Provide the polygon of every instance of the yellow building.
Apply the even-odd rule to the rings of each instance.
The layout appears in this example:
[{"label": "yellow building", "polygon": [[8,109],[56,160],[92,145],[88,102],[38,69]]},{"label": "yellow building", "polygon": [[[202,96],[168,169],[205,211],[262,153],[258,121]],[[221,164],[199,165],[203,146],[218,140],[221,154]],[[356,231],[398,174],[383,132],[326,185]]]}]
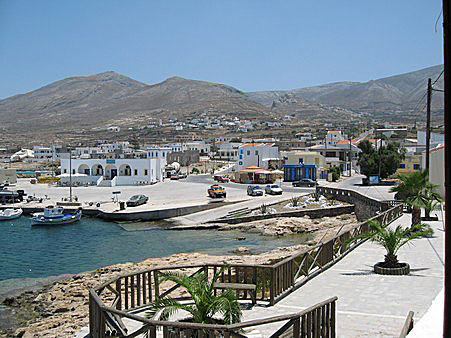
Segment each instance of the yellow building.
[{"label": "yellow building", "polygon": [[286,152],[284,156],[285,160],[284,169],[284,180],[289,182],[298,180],[304,178],[309,178],[315,180],[319,177],[319,178],[323,178],[327,170],[325,157],[317,152],[299,151],[289,151],[291,152]]},{"label": "yellow building", "polygon": [[399,175],[404,175],[417,171],[421,170],[421,155],[413,154],[406,154],[404,159],[401,163],[399,168],[397,169],[396,174]]}]

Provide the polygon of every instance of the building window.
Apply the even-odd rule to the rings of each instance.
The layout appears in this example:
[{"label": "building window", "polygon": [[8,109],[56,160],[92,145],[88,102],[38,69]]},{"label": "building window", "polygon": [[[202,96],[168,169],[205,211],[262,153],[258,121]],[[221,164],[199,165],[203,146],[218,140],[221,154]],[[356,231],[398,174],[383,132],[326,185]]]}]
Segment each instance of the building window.
[{"label": "building window", "polygon": [[413,168],[415,169],[413,170],[419,170],[420,168],[420,164],[414,164]]},{"label": "building window", "polygon": [[403,164],[400,164],[400,168],[403,169],[405,168],[405,164],[401,163]]},{"label": "building window", "polygon": [[243,154],[243,149],[240,149],[240,154]]},{"label": "building window", "polygon": [[239,161],[239,165],[243,165],[243,162],[241,161]]},{"label": "building window", "polygon": [[250,154],[250,150],[248,150],[247,153],[248,157]]},{"label": "building window", "polygon": [[64,169],[64,173],[67,173],[67,169]]},{"label": "building window", "polygon": [[238,157],[241,159],[243,159],[243,155],[242,154]]},{"label": "building window", "polygon": [[75,169],[72,169],[72,173],[74,176],[75,172]]},{"label": "building window", "polygon": [[144,171],[144,175],[147,176],[148,174],[148,169],[145,169]]},{"label": "building window", "polygon": [[256,150],[255,153],[256,156],[260,155],[258,154],[258,150]]},{"label": "building window", "polygon": [[134,175],[137,176],[138,174],[138,170],[136,169],[134,169]]}]

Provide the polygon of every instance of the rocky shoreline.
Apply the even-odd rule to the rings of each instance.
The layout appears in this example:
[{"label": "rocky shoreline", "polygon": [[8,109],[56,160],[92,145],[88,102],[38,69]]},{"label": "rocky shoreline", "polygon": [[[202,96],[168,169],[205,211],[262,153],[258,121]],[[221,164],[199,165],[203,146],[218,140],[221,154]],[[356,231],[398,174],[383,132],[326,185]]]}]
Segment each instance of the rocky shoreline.
[{"label": "rocky shoreline", "polygon": [[[151,258],[139,263],[130,263],[118,264],[88,272],[75,275],[70,278],[56,281],[38,290],[27,291],[15,297],[8,297],[2,302],[15,314],[16,326],[10,329],[0,331],[0,336],[29,338],[34,337],[72,337],[84,327],[89,325],[88,289],[104,282],[119,274],[147,269],[152,267],[165,265],[210,263],[225,261],[232,263],[261,264],[267,264],[286,257],[297,251],[333,237],[339,229],[344,230],[353,226],[357,223],[354,215],[343,215],[342,219],[336,217],[322,221],[304,218],[298,219],[283,218],[283,222],[277,219],[273,220],[251,222],[247,224],[239,224],[239,229],[246,231],[257,231],[265,235],[278,236],[299,233],[310,233],[311,235],[307,242],[303,244],[274,250],[256,255],[249,255],[245,248],[240,251],[240,255],[230,256],[216,256],[196,253],[190,254],[177,254],[162,258]],[[229,229],[237,229],[236,225]]]}]

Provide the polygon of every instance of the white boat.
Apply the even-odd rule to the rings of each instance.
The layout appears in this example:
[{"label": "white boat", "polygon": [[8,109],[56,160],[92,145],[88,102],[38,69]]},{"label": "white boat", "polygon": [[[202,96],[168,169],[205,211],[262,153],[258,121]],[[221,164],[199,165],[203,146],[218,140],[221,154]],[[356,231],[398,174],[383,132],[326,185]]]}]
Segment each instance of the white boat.
[{"label": "white boat", "polygon": [[56,225],[67,224],[79,221],[82,215],[81,208],[74,213],[64,214],[64,207],[56,207],[50,206],[45,208],[43,213],[35,213],[31,219],[32,225]]},{"label": "white boat", "polygon": [[11,208],[7,208],[9,209],[0,210],[0,221],[3,221],[10,220],[18,218],[22,215],[23,211],[21,208],[17,209]]}]

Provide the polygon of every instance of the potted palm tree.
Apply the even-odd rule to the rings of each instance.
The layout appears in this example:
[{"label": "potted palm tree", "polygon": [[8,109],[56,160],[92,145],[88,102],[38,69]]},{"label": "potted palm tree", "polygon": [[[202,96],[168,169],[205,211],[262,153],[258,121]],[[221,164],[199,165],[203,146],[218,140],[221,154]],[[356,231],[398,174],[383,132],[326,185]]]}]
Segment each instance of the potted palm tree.
[{"label": "potted palm tree", "polygon": [[367,239],[380,245],[386,249],[385,261],[374,264],[374,272],[378,274],[391,275],[406,275],[410,273],[410,267],[408,263],[398,261],[397,253],[401,247],[415,239],[431,236],[433,233],[432,229],[422,225],[417,225],[405,228],[399,225],[395,228],[383,227],[378,221],[370,221],[369,224],[371,231],[362,234],[354,238],[350,239],[349,243],[362,239]]},{"label": "potted palm tree", "polygon": [[223,268],[213,276],[211,280],[208,279],[208,275],[202,272],[189,276],[177,273],[160,273],[160,282],[171,281],[186,289],[193,301],[189,303],[182,303],[175,299],[167,296],[157,299],[149,305],[149,309],[145,314],[147,318],[157,320],[167,320],[174,314],[179,311],[186,311],[190,316],[182,320],[186,322],[209,324],[231,324],[240,322],[242,313],[234,291],[230,290],[226,290],[219,294],[215,295],[214,290],[214,285],[225,268]]},{"label": "potted palm tree", "polygon": [[421,218],[424,221],[438,221],[438,216],[431,216],[431,212],[434,210],[435,206],[442,202],[442,198],[440,194],[435,191],[437,186],[428,182],[424,189],[420,195],[420,203],[425,211],[425,216]]},{"label": "potted palm tree", "polygon": [[421,223],[421,207],[423,207],[423,203],[419,197],[429,182],[428,180],[428,176],[426,171],[417,171],[406,175],[399,175],[400,184],[390,189],[390,192],[396,192],[397,199],[401,199],[408,205],[412,208],[412,227]]}]

